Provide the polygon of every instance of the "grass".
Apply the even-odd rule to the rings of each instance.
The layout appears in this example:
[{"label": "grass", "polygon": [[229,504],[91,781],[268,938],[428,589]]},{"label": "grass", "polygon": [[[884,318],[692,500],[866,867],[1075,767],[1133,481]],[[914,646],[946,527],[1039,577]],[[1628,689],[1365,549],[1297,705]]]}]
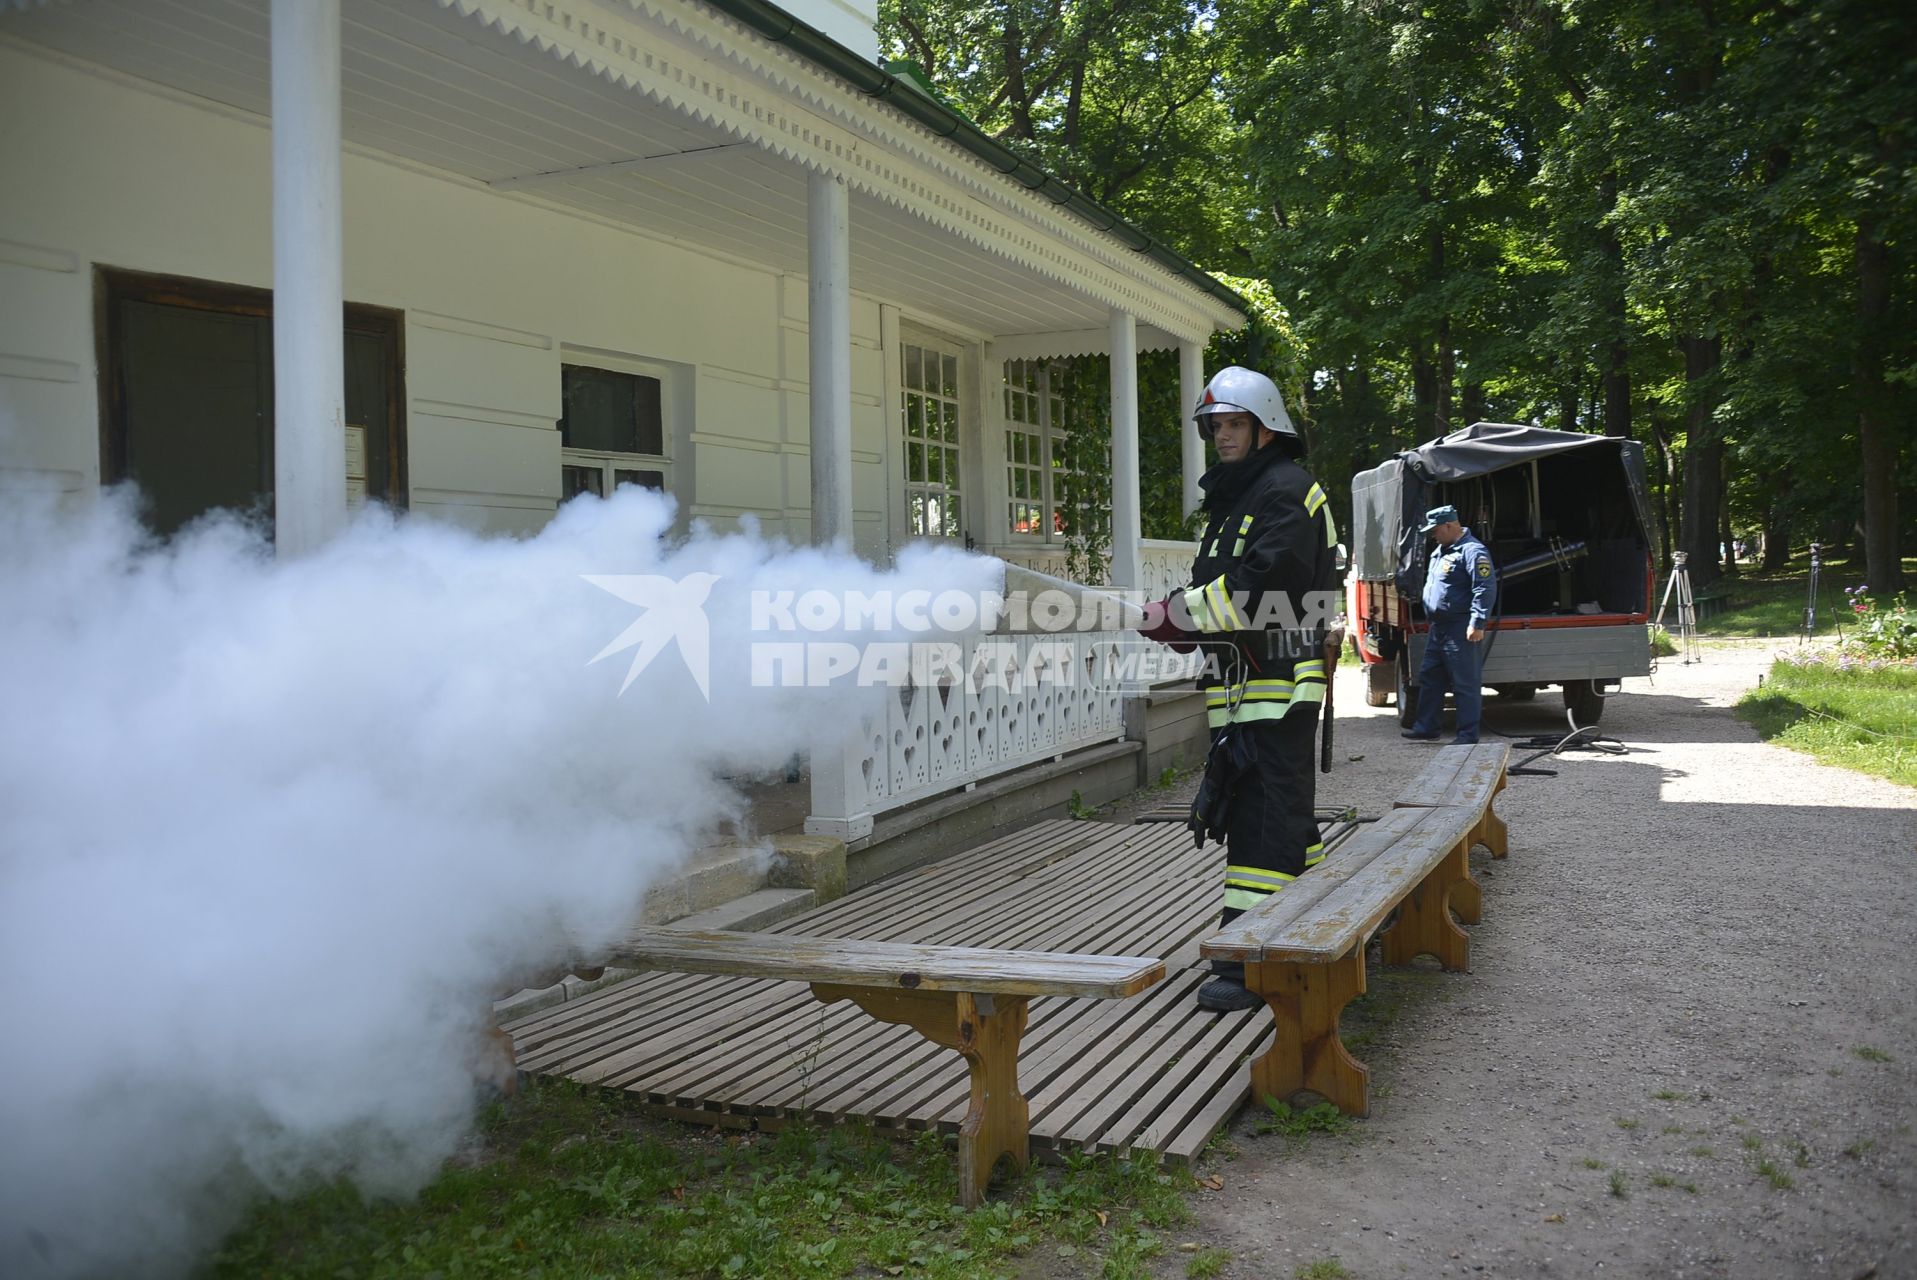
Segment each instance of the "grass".
[{"label": "grass", "polygon": [[1324,1258],[1297,1266],[1293,1272],[1294,1280],[1347,1280],[1351,1273],[1335,1258]]},{"label": "grass", "polygon": [[1228,1250],[1217,1248],[1205,1248],[1196,1252],[1187,1260],[1184,1273],[1188,1280],[1208,1280],[1221,1274],[1232,1256]]},{"label": "grass", "polygon": [[1591,1157],[1587,1157],[1582,1160],[1582,1164],[1586,1169],[1599,1170],[1605,1168],[1604,1162]]},{"label": "grass", "polygon": [[1609,1183],[1609,1193],[1612,1197],[1622,1199],[1629,1199],[1628,1183],[1626,1177],[1622,1171],[1615,1170],[1610,1174]]},{"label": "grass", "polygon": [[1659,1089],[1651,1095],[1654,1099],[1664,1101],[1680,1101],[1687,1102],[1691,1100],[1689,1095],[1678,1091],[1667,1089]]},{"label": "grass", "polygon": [[1909,667],[1846,671],[1815,665],[1781,661],[1774,663],[1764,685],[1743,695],[1736,714],[1754,726],[1763,738],[1806,753],[1827,764],[1849,768],[1908,785],[1917,785],[1917,670]]},{"label": "grass", "polygon": [[[1714,582],[1705,594],[1725,598],[1729,606],[1698,624],[1702,635],[1756,638],[1797,636],[1801,632],[1809,591],[1809,560],[1807,552],[1793,558],[1782,570],[1768,575],[1741,564],[1739,576]],[[1843,590],[1864,580],[1863,562],[1826,558],[1821,567],[1818,588],[1816,637],[1834,637],[1850,621]],[[1907,579],[1917,579],[1917,558],[1904,558],[1903,567]],[[1661,573],[1656,586],[1661,601],[1667,583]],[[1666,628],[1675,626],[1672,609],[1665,616]]]},{"label": "grass", "polygon": [[444,1276],[580,1278],[620,1274],[659,1277],[817,1277],[887,1275],[962,1278],[1003,1274],[1018,1257],[1059,1253],[1088,1259],[1107,1280],[1145,1278],[1162,1230],[1188,1218],[1184,1176],[1162,1171],[1155,1161],[1069,1156],[1063,1169],[1033,1170],[969,1213],[955,1203],[955,1162],[940,1136],[925,1133],[903,1144],[861,1127],[795,1126],[771,1135],[724,1135],[647,1120],[608,1091],[536,1079],[515,1100],[488,1110],[475,1153],[449,1164],[414,1200],[369,1202],[344,1183],[315,1187],[301,1197],[259,1203],[203,1273],[203,1280],[231,1277]]},{"label": "grass", "polygon": [[1619,1129],[1628,1131],[1637,1129],[1640,1125],[1640,1121],[1636,1118],[1624,1117],[1616,1117],[1615,1123]]},{"label": "grass", "polygon": [[1892,1055],[1886,1051],[1872,1046],[1865,1045],[1853,1047],[1852,1051],[1855,1056],[1863,1060],[1873,1062],[1889,1062],[1894,1060]]},{"label": "grass", "polygon": [[1339,1135],[1351,1128],[1351,1118],[1330,1103],[1319,1103],[1309,1108],[1295,1109],[1283,1101],[1268,1097],[1264,1100],[1268,1114],[1259,1118],[1253,1130],[1260,1135],[1278,1134],[1299,1143],[1316,1133]]}]

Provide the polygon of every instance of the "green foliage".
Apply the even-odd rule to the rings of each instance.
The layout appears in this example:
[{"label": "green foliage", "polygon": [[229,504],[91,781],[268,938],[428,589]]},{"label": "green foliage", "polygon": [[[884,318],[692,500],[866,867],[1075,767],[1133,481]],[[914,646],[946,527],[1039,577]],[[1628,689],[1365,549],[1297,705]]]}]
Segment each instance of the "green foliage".
[{"label": "green foliage", "polygon": [[974,1212],[954,1203],[952,1154],[934,1133],[903,1145],[862,1128],[791,1127],[777,1135],[724,1136],[641,1123],[608,1091],[535,1081],[524,1094],[487,1119],[484,1152],[450,1166],[412,1202],[366,1201],[348,1186],[334,1185],[257,1206],[205,1272],[211,1277],[462,1276],[573,1278],[625,1275],[669,1277],[818,1277],[876,1275],[955,1278],[1004,1274],[1014,1259],[1064,1248],[1098,1257],[1108,1277],[1143,1276],[1161,1231],[1188,1216],[1180,1185],[1151,1159],[1071,1158],[1063,1172],[1034,1171]]},{"label": "green foliage", "polygon": [[1813,755],[1826,763],[1855,769],[1909,785],[1917,785],[1917,665],[1868,661],[1812,650],[1790,659],[1776,660],[1763,686],[1746,694],[1738,703],[1737,715],[1754,725],[1762,737]]},{"label": "green foliage", "polygon": [[1913,615],[1905,596],[1900,593],[1888,605],[1874,598],[1864,585],[1860,584],[1846,591],[1852,614],[1850,629],[1840,642],[1840,650],[1844,657],[1863,664],[1917,660],[1917,615]]},{"label": "green foliage", "polygon": [[1348,1280],[1351,1274],[1337,1259],[1328,1257],[1301,1264],[1294,1269],[1293,1274],[1294,1280]]},{"label": "green foliage", "polygon": [[1222,1274],[1231,1257],[1230,1251],[1219,1248],[1204,1248],[1198,1250],[1188,1258],[1185,1268],[1186,1280],[1210,1280]]},{"label": "green foliage", "polygon": [[1305,1109],[1294,1109],[1288,1103],[1267,1096],[1264,1101],[1268,1114],[1259,1118],[1253,1130],[1260,1135],[1279,1134],[1294,1142],[1301,1142],[1316,1133],[1339,1135],[1349,1131],[1352,1119],[1329,1102],[1322,1102]]},{"label": "green foliage", "polygon": [[[1061,3],[885,0],[879,11],[882,46],[924,64],[937,88],[983,127],[1198,261],[1224,269],[1260,315],[1248,333],[1214,340],[1205,364],[1245,363],[1277,378],[1310,445],[1310,465],[1346,512],[1348,477],[1402,448],[1479,419],[1628,435],[1645,442],[1661,549],[1690,548],[1696,588],[1746,571],[1718,560],[1726,528],[1768,541],[1771,572],[1810,540],[1853,552],[1878,598],[1896,594],[1917,503],[1911,416],[1902,407],[1917,368],[1917,79],[1908,72],[1906,18],[1877,0],[1728,0],[1710,5],[1624,0],[1487,5],[1468,0],[1249,0],[1227,7],[1107,0]],[[1145,535],[1178,538],[1186,528],[1178,476],[1185,413],[1170,352],[1140,362]],[[1081,361],[1086,414],[1106,396],[1103,361]],[[1099,534],[1089,528],[1072,538],[1093,561]],[[1100,460],[1089,458],[1085,483],[1095,504]]]}]

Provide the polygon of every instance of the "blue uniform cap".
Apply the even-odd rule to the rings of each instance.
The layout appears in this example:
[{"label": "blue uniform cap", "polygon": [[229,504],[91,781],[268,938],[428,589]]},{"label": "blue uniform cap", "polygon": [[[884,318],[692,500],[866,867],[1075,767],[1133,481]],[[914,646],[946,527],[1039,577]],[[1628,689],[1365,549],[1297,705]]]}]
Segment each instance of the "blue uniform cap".
[{"label": "blue uniform cap", "polygon": [[1459,514],[1454,505],[1446,505],[1429,509],[1420,532],[1426,534],[1430,533],[1439,525],[1460,520]]}]

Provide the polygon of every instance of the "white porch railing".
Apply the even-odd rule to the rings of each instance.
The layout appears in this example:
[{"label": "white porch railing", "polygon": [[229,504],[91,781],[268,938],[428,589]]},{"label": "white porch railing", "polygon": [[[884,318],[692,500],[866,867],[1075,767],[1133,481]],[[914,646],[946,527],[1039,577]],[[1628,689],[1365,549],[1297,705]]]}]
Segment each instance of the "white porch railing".
[{"label": "white porch railing", "polygon": [[[1139,585],[1147,599],[1161,599],[1188,584],[1198,544],[1185,541],[1146,539],[1140,543],[1143,580]],[[989,548],[991,553],[1008,562],[1057,576],[1065,576],[1066,551],[1061,547],[1012,545]],[[1110,557],[1105,556],[1103,577],[1110,577]]]},{"label": "white porch railing", "polygon": [[[963,643],[957,678],[930,686],[911,683],[885,692],[882,706],[863,715],[854,745],[842,753],[814,752],[811,770],[811,811],[805,829],[854,841],[869,835],[875,815],[1087,746],[1124,738],[1124,691],[1136,687],[1136,673],[1108,656],[1139,642],[1132,631],[977,636]],[[1147,595],[1158,598],[1186,584],[1195,547],[1190,543],[1147,541],[1143,545]],[[1003,559],[1058,576],[1064,564],[1064,552],[1037,548],[1031,554],[1015,549]]]}]

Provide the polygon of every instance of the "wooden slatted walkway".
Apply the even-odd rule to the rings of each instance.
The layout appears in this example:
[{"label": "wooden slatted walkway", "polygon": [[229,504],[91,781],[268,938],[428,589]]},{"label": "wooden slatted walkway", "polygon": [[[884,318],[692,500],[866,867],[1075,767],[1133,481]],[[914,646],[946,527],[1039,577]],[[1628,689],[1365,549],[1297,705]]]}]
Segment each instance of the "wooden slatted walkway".
[{"label": "wooden slatted walkway", "polygon": [[[1151,1150],[1182,1160],[1194,1156],[1249,1095],[1248,1061],[1271,1035],[1271,1016],[1265,1008],[1221,1015],[1198,1010],[1193,994],[1210,973],[1196,945],[1216,927],[1223,859],[1217,846],[1196,852],[1184,829],[1062,821],[1044,823],[790,919],[771,930],[801,935],[1165,958],[1168,980],[1133,1000],[1035,998],[1020,1058],[1020,1083],[1029,1101],[1034,1149]],[[878,1023],[847,1003],[821,1005],[801,982],[652,972],[509,1025],[522,1069],[627,1090],[666,1115],[720,1125],[775,1127],[800,1114],[867,1117],[882,1128],[954,1130],[967,1109],[968,1089],[964,1061],[905,1027]]]}]

